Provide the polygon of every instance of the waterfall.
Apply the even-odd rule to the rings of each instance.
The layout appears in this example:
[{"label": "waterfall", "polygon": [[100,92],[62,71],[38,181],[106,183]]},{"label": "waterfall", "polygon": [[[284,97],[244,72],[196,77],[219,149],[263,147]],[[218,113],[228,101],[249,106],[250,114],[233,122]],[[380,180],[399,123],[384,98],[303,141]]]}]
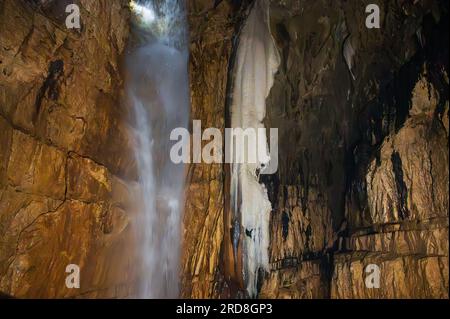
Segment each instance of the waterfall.
[{"label": "waterfall", "polygon": [[179,277],[181,226],[181,216],[184,204],[184,167],[180,164],[173,164],[170,159],[170,132],[177,127],[188,127],[189,114],[187,24],[183,0],[144,0],[130,2],[134,15],[134,30],[136,42],[127,58],[126,64],[128,76],[126,85],[128,98],[132,105],[135,116],[136,159],[140,185],[142,192],[139,215],[137,221],[139,249],[141,268],[139,298],[175,298],[179,296]]},{"label": "waterfall", "polygon": [[[233,128],[264,128],[262,122],[266,114],[266,101],[273,83],[274,77],[280,63],[280,57],[270,31],[269,22],[269,4],[267,0],[256,0],[241,32],[237,52],[234,73],[233,101],[231,107],[231,123]],[[254,164],[247,162],[241,164],[233,164],[231,170],[231,206],[234,212],[234,223],[240,219],[243,233],[233,233],[233,246],[236,248],[239,237],[243,239],[243,251],[244,279],[250,296],[255,297],[257,293],[258,270],[262,269],[268,271],[269,265],[268,251],[269,241],[269,225],[271,206],[265,186],[259,183],[259,173],[267,163],[258,162]],[[257,145],[257,147],[267,150],[267,145]],[[263,136],[259,141],[267,141],[267,136]],[[240,232],[240,227],[234,227],[235,232]]]}]

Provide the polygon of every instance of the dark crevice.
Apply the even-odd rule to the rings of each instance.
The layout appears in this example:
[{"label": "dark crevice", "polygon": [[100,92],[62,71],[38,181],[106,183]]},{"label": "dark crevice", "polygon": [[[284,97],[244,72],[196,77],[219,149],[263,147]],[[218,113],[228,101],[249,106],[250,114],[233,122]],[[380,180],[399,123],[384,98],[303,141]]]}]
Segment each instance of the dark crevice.
[{"label": "dark crevice", "polygon": [[409,217],[409,214],[407,206],[408,192],[407,187],[404,181],[404,177],[402,165],[402,161],[399,153],[394,151],[391,156],[391,160],[394,174],[398,199],[398,206],[397,208],[401,218],[404,219]]},{"label": "dark crevice", "polygon": [[35,122],[40,112],[43,99],[46,97],[51,100],[56,101],[59,96],[59,90],[58,83],[60,78],[64,72],[64,64],[63,60],[55,60],[50,63],[47,76],[36,97],[35,104],[35,111],[33,120]]},{"label": "dark crevice", "polygon": [[289,215],[287,212],[283,211],[281,216],[282,230],[282,234],[284,242],[286,240],[289,233],[289,224],[290,220]]}]

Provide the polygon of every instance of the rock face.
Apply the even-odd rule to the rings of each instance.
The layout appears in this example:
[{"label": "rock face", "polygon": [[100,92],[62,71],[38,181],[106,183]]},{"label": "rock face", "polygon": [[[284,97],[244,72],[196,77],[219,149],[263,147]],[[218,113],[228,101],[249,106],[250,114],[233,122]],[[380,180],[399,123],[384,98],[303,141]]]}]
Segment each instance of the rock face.
[{"label": "rock face", "polygon": [[[408,117],[398,131],[390,134],[383,141],[376,158],[372,158],[366,170],[365,180],[367,193],[366,210],[351,216],[353,228],[344,246],[352,252],[339,252],[336,256],[332,284],[332,296],[338,298],[354,298],[377,297],[410,298],[422,297],[429,298],[448,298],[448,133],[439,118],[438,103],[447,103],[441,92],[436,91],[432,80],[428,80],[428,73],[420,74],[412,92]],[[379,289],[365,289],[360,278],[364,278],[364,268],[369,264],[379,265],[381,272],[381,284]],[[370,223],[362,219],[364,214]]]},{"label": "rock face", "polygon": [[[377,1],[381,14],[380,29],[367,29],[365,25],[367,0],[270,0],[270,29],[282,59],[266,104],[265,127],[279,129],[279,169],[275,175],[260,176],[271,204],[269,235],[269,270],[258,273],[257,297],[272,298],[448,298],[449,122],[448,67],[448,4],[443,1]],[[133,297],[136,280],[133,221],[133,186],[137,176],[126,105],[122,102],[122,81],[120,62],[129,34],[128,0],[80,0],[81,30],[67,30],[65,6],[73,1],[0,0],[0,293],[20,297]],[[227,209],[230,193],[229,167],[225,164],[190,164],[187,175],[181,272],[181,296],[189,298],[249,297],[229,266],[237,263],[230,249],[231,227]],[[252,1],[189,0],[191,119],[201,120],[203,127],[229,128],[234,59],[242,26]],[[81,289],[66,289],[66,265],[80,265]],[[379,270],[379,288],[367,288],[366,277]]]},{"label": "rock face", "polygon": [[[447,37],[448,6],[438,1],[397,2],[377,1],[381,14],[381,29],[367,29],[365,25],[367,1],[272,1],[271,6],[271,29],[281,54],[281,64],[267,103],[266,127],[279,128],[279,173],[259,179],[267,186],[272,207],[270,233],[270,271],[262,274],[259,283],[259,297],[280,298],[440,298],[448,296],[448,42],[441,40]],[[227,202],[228,181],[221,179],[221,167],[214,176],[203,173],[213,166],[194,165],[191,169],[191,181],[185,227],[185,245],[190,247],[185,253],[185,297],[242,296],[241,287],[227,275],[227,265],[233,257],[226,253],[226,244],[229,239],[229,225],[220,203]],[[201,11],[194,4],[191,8],[192,58],[191,86],[193,117],[214,124],[213,118],[230,104],[223,105],[225,75],[215,67],[231,62],[236,45],[229,47],[228,36],[239,38],[238,30],[246,13],[243,7],[239,14],[229,11],[229,2],[223,1],[214,9]],[[364,279],[371,263],[380,269],[380,288],[367,289]],[[229,14],[242,19],[233,22],[237,30],[221,28],[218,33],[219,18]],[[199,20],[210,31],[198,36],[196,27]],[[208,101],[199,99],[207,87]],[[203,19],[192,12],[204,12]],[[200,210],[192,208],[194,198]],[[209,63],[197,62],[207,56]],[[213,82],[204,74],[213,74]],[[214,109],[209,106],[218,99]]]},{"label": "rock face", "polygon": [[[131,238],[129,223],[130,216],[127,189],[123,180],[133,178],[133,159],[128,157],[131,146],[125,122],[126,110],[120,106],[121,78],[119,71],[119,58],[123,51],[128,35],[128,17],[127,0],[77,1],[81,15],[81,29],[67,29],[65,8],[69,1],[29,1],[1,0],[0,5],[0,252],[0,292],[18,297],[119,297],[129,295],[134,279],[132,269],[132,256],[122,257],[126,244]],[[66,289],[66,267],[69,263],[80,266],[81,289]]]},{"label": "rock face", "polygon": [[[190,165],[187,174],[186,204],[183,226],[182,295],[186,297],[199,298],[206,298],[217,297],[221,290],[216,287],[221,285],[218,279],[220,275],[219,266],[221,247],[224,234],[223,212],[224,208],[224,189],[223,166],[219,164],[208,164],[200,163]],[[232,12],[233,8],[226,2],[221,3],[217,9],[213,7],[211,1],[203,0],[193,0],[188,3],[191,45],[190,50],[191,118],[201,121],[203,127],[215,127],[224,130],[225,126],[225,110],[228,69],[228,62],[231,54],[232,36],[235,27]]]},{"label": "rock face", "polygon": [[[283,53],[284,63],[272,92],[267,122],[269,127],[280,127],[280,171],[265,182],[271,188],[276,209],[272,213],[272,271],[263,282],[260,295],[266,297],[307,298],[357,298],[448,297],[448,129],[448,63],[443,57],[448,56],[448,43],[440,47],[435,33],[445,34],[448,8],[436,2],[418,2],[413,6],[406,2],[395,4],[389,1],[379,2],[382,15],[381,30],[365,28],[365,3],[358,1],[343,2],[340,7],[329,1],[316,1],[314,5],[306,6],[304,1],[290,1],[282,4],[272,3],[272,13],[275,36]],[[366,268],[370,263],[380,267],[380,289],[367,289],[364,282]]]}]

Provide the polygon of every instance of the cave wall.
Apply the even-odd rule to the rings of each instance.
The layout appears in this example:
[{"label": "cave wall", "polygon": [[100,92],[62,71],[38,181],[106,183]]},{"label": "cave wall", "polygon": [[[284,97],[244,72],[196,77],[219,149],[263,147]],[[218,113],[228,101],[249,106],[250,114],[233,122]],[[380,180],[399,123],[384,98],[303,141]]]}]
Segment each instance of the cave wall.
[{"label": "cave wall", "polygon": [[[273,33],[278,42],[283,61],[269,99],[267,127],[279,127],[280,163],[278,174],[265,179],[276,208],[272,211],[271,252],[272,271],[264,277],[260,297],[307,298],[343,298],[448,297],[448,43],[442,42],[448,34],[444,26],[448,24],[448,6],[437,1],[417,1],[414,5],[407,1],[377,1],[381,12],[381,29],[365,28],[365,8],[371,1],[316,1],[306,5],[306,1],[272,1]],[[367,289],[364,284],[365,268],[369,264],[379,265],[381,273],[381,289]]]},{"label": "cave wall", "polygon": [[[128,36],[129,3],[125,0],[76,1],[81,11],[81,29],[67,29],[65,7],[73,1],[44,1],[0,0],[0,292],[17,297],[122,297],[131,295],[134,280],[132,254],[123,255],[132,239],[129,225],[130,215],[130,202],[125,180],[135,177],[133,159],[126,154],[133,154],[126,124],[127,110],[121,106],[122,82],[119,64]],[[67,289],[65,284],[67,264],[80,265],[81,289]]]},{"label": "cave wall", "polygon": [[[187,175],[186,198],[185,212],[183,220],[182,296],[190,298],[207,298],[216,297],[222,292],[219,265],[222,241],[224,234],[223,214],[224,210],[224,189],[223,166],[219,164],[194,163],[189,165]],[[224,112],[225,108],[228,70],[228,63],[231,53],[233,32],[235,27],[232,14],[233,8],[228,2],[222,2],[218,7],[214,8],[212,1],[202,0],[188,1],[188,18],[190,29],[190,65],[191,119],[201,120],[202,128],[212,127],[219,128],[223,132],[225,125]]]},{"label": "cave wall", "polygon": [[[272,206],[270,232],[270,272],[260,275],[258,297],[283,298],[448,297],[448,40],[448,3],[437,1],[375,1],[381,8],[381,30],[365,29],[365,5],[374,1],[271,0],[271,29],[282,59],[267,105],[266,127],[279,127],[279,172],[261,179],[267,188]],[[0,0],[0,292],[18,297],[132,297],[136,277],[130,244],[133,240],[130,184],[136,177],[131,138],[128,133],[128,110],[123,103],[120,61],[129,34],[127,0],[76,1],[81,6],[82,30],[66,30],[64,7],[51,1]],[[226,165],[198,163],[187,168],[186,203],[183,223],[182,296],[190,298],[245,297],[226,270],[231,258],[225,245],[230,236],[225,213],[227,198]],[[249,1],[189,0],[191,119],[201,119],[203,127],[226,127],[233,59],[239,34]],[[364,268],[371,263],[381,266],[381,289],[367,289],[364,285]],[[81,266],[81,289],[65,289],[66,265],[73,263]]]},{"label": "cave wall", "polygon": [[[448,42],[443,41],[448,35],[448,5],[438,1],[376,1],[381,10],[381,29],[367,29],[365,7],[374,1],[336,1],[272,0],[271,5],[271,29],[281,55],[281,64],[267,103],[266,127],[277,127],[279,131],[279,169],[277,174],[262,177],[260,181],[266,185],[272,205],[270,233],[270,272],[261,275],[259,282],[259,298],[351,298],[448,297]],[[191,165],[185,221],[185,246],[184,279],[185,297],[245,297],[226,270],[233,256],[226,252],[230,226],[226,217],[227,190],[226,165],[209,175],[215,168],[201,164]],[[192,42],[191,69],[192,118],[223,127],[229,103],[224,103],[225,87],[230,94],[233,57],[246,10],[229,11],[230,1],[223,1],[215,8],[196,7],[199,1],[189,9],[203,14],[190,14]],[[364,287],[365,267],[370,264],[379,265],[381,273],[381,289],[368,289]],[[225,20],[228,28],[216,29]],[[198,23],[206,27],[197,31]],[[228,64],[228,81],[224,74]]]}]

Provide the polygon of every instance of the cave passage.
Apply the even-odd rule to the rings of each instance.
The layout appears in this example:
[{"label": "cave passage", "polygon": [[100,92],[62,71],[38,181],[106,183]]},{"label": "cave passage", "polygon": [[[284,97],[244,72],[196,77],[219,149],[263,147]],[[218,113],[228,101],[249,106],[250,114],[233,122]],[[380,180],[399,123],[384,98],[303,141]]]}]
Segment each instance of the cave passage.
[{"label": "cave passage", "polygon": [[169,158],[170,142],[169,135],[174,128],[187,127],[189,117],[188,82],[188,68],[187,27],[184,7],[181,1],[173,0],[155,1],[132,1],[131,6],[135,15],[133,29],[135,43],[127,58],[127,93],[135,115],[136,155],[140,187],[142,191],[137,224],[137,238],[140,260],[139,298],[176,298],[179,294],[179,276],[181,229],[181,218],[184,201],[184,168],[182,164],[173,164]]}]

